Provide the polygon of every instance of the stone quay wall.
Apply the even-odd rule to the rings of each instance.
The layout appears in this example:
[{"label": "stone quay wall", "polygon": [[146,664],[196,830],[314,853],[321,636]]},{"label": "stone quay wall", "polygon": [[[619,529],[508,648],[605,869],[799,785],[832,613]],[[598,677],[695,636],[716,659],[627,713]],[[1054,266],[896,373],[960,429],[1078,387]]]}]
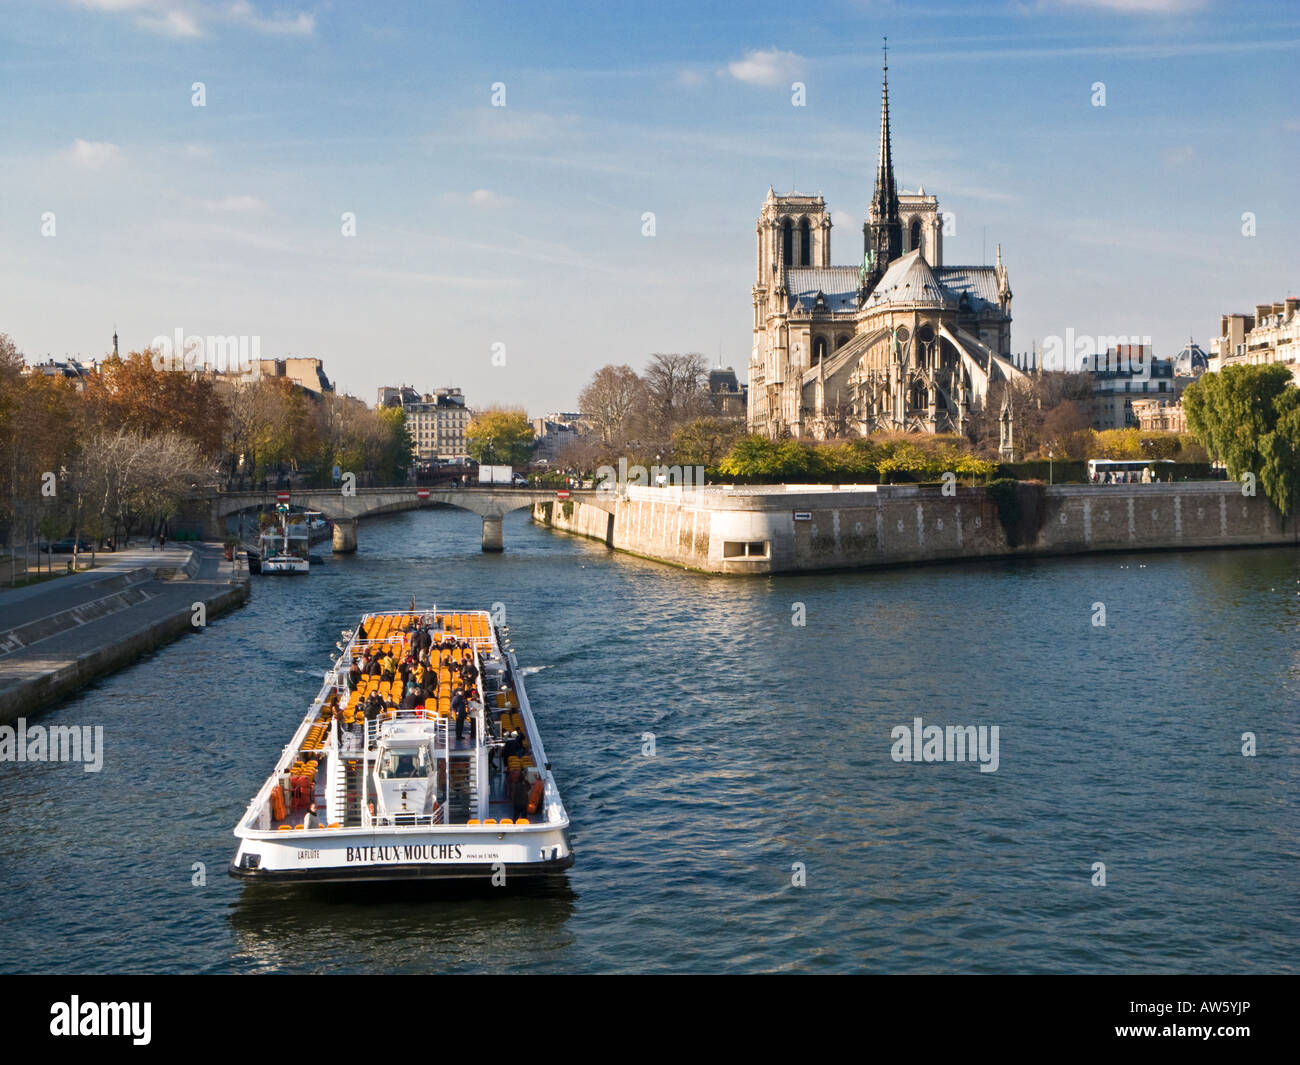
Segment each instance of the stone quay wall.
[{"label": "stone quay wall", "polygon": [[1008,537],[995,499],[986,488],[898,486],[711,486],[703,488],[630,487],[617,499],[613,514],[573,501],[536,504],[533,519],[552,528],[596,539],[616,549],[705,572],[737,574],[814,571],[977,559],[1122,551],[1300,544],[1296,519],[1285,522],[1265,495],[1243,496],[1239,483],[1212,481],[1168,484],[1021,486],[1021,511],[1028,513]]}]

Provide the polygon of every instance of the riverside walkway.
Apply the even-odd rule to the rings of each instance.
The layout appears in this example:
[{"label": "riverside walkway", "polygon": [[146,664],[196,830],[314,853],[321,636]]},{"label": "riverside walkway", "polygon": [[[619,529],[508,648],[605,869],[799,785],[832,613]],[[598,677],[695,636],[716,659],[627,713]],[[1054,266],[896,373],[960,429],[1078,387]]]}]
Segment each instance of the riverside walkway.
[{"label": "riverside walkway", "polygon": [[96,569],[17,589],[0,589],[0,723],[8,723],[77,691],[92,680],[126,665],[141,655],[193,629],[198,603],[204,623],[244,602],[250,592],[246,573],[224,559],[221,547],[208,544],[172,544],[163,549],[135,548],[98,556]]}]

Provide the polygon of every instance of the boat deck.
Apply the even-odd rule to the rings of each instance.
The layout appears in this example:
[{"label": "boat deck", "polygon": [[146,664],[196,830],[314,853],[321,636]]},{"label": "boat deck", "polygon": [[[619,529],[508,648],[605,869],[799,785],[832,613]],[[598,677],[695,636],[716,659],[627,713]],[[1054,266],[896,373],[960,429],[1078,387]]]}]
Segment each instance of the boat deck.
[{"label": "boat deck", "polygon": [[[395,667],[410,646],[410,634],[403,630],[419,615],[367,615],[336,665],[333,684],[328,683],[313,707],[292,765],[277,767],[298,782],[297,807],[291,794],[281,819],[271,818],[269,827],[276,831],[301,830],[309,800],[317,803],[322,829],[370,827],[371,808],[377,800],[374,775],[379,745],[396,737],[424,741],[435,759],[439,759],[439,808],[432,824],[421,815],[420,824],[430,827],[483,824],[544,824],[538,810],[516,819],[506,779],[520,773],[537,776],[536,763],[529,751],[537,744],[536,735],[521,713],[508,668],[496,644],[486,613],[443,615],[435,646],[428,649],[430,667],[411,673],[411,682],[435,689],[408,709],[397,708],[404,696],[404,684]],[[459,739],[451,702],[460,666],[471,662],[477,671],[480,706],[467,716]],[[353,664],[370,655],[376,660],[352,687],[348,676]],[[507,759],[503,748],[510,734],[517,734],[527,746]],[[385,710],[367,719],[364,705],[373,694],[385,704]],[[339,791],[331,805],[330,780]]]}]

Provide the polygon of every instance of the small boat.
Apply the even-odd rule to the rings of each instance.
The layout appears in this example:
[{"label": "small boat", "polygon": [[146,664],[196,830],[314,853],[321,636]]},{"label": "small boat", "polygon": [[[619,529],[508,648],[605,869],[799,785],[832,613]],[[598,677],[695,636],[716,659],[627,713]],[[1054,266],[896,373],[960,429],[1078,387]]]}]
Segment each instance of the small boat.
[{"label": "small boat", "polygon": [[278,528],[272,527],[264,530],[259,538],[260,574],[306,574],[310,572],[309,534],[306,526],[301,523],[289,523],[288,506],[280,505],[281,523]]},{"label": "small boat", "polygon": [[[502,646],[501,634],[486,611],[450,612],[434,607],[427,611],[367,613],[355,631],[345,630],[341,653],[271,773],[233,830],[239,842],[229,873],[250,881],[299,882],[417,879],[481,879],[494,884],[561,873],[574,863],[567,835],[569,820],[545,753],[515,654]],[[432,644],[421,698],[404,698],[400,676],[388,682],[373,672],[351,683],[352,668],[373,656],[403,655],[426,632]],[[473,677],[458,733],[452,691],[461,669]]]}]

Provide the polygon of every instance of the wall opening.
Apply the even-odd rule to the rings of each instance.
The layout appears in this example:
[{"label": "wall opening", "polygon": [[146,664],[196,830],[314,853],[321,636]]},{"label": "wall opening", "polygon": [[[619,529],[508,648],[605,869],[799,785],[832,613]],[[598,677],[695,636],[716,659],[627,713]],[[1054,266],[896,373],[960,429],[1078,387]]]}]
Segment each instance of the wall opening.
[{"label": "wall opening", "polygon": [[723,558],[768,558],[770,553],[770,541],[724,541],[723,548]]}]

